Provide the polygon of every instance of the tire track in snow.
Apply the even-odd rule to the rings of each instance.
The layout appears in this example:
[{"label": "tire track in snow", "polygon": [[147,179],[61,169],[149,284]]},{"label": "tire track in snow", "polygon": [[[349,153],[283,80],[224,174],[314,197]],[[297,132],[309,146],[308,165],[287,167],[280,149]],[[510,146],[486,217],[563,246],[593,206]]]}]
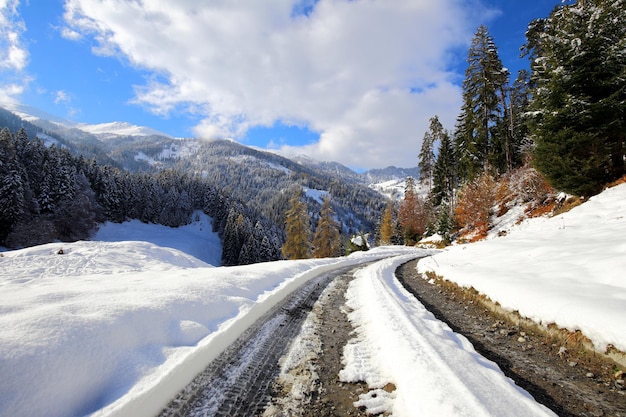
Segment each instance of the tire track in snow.
[{"label": "tire track in snow", "polygon": [[322,275],[306,284],[261,318],[187,386],[161,413],[159,417],[242,416],[250,416],[262,414],[274,394],[271,386],[280,372],[279,360],[286,352],[292,339],[296,337],[308,313],[326,286],[337,276],[352,268],[351,266]]}]

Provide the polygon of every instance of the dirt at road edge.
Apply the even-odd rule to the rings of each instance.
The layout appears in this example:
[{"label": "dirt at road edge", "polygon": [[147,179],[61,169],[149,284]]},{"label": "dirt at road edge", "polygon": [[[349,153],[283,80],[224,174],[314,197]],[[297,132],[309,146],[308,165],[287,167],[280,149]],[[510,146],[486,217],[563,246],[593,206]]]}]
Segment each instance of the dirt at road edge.
[{"label": "dirt at road edge", "polygon": [[536,326],[527,327],[522,324],[515,324],[506,317],[492,311],[484,306],[474,293],[443,280],[427,281],[416,270],[417,259],[399,267],[395,274],[402,284],[430,311],[439,319],[445,322],[456,332],[465,335],[481,355],[497,363],[504,373],[532,395],[536,400],[545,405],[561,417],[605,416],[626,417],[626,392],[614,377],[616,369],[615,364],[585,350],[568,346],[566,342],[545,334]]}]

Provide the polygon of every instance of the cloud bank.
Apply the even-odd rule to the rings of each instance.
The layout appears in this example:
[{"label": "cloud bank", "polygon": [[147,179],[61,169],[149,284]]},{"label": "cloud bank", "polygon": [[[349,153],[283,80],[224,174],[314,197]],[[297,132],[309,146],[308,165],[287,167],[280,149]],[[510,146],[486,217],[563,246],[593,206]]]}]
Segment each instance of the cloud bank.
[{"label": "cloud bank", "polygon": [[[247,130],[255,126],[271,126],[278,122],[307,128],[320,134],[319,142],[306,145],[282,144],[280,151],[305,154],[321,160],[335,160],[353,167],[415,166],[422,139],[430,117],[437,114],[446,127],[452,128],[461,103],[460,82],[463,76],[454,70],[465,58],[466,50],[480,16],[488,12],[477,0],[267,0],[220,0],[200,2],[192,0],[105,0],[65,0],[62,34],[68,40],[88,40],[94,54],[118,58],[150,75],[143,84],[134,86],[134,102],[159,115],[187,112],[199,121],[193,132],[201,138],[230,137],[244,141]],[[14,45],[17,52],[8,60],[16,71],[25,65],[28,53],[17,43],[11,44],[11,39],[20,37],[20,22],[12,18],[14,31],[7,29],[0,33],[5,53]],[[3,22],[15,13],[16,0],[0,0]]]}]

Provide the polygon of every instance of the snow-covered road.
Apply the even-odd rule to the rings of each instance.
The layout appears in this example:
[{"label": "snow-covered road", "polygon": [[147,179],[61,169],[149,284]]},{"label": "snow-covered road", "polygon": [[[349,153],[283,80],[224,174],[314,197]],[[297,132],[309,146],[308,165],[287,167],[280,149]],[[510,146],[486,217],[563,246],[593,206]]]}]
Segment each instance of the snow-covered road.
[{"label": "snow-covered road", "polygon": [[[345,347],[345,366],[339,377],[345,381],[366,381],[372,390],[361,396],[359,404],[367,407],[374,414],[386,411],[395,416],[466,416],[471,417],[494,416],[554,416],[551,411],[537,402],[502,373],[496,364],[479,355],[465,337],[455,333],[444,323],[438,320],[399,283],[394,274],[397,267],[413,257],[408,255],[382,260],[359,271],[348,290],[349,319],[357,327],[357,336]],[[381,388],[393,384],[396,389],[390,393]]]},{"label": "snow-covered road", "polygon": [[345,258],[278,262],[235,268],[213,268],[174,249],[139,243],[78,242],[63,245],[64,255],[57,255],[61,243],[3,253],[0,291],[0,374],[0,414],[14,417],[109,416],[153,416],[215,357],[266,312],[300,286],[324,273],[346,267],[381,260],[360,271],[348,293],[352,321],[358,328],[358,336],[346,349],[346,366],[340,376],[346,380],[364,380],[375,389],[391,381],[397,389],[391,396],[375,390],[362,402],[371,408],[384,407],[397,416],[434,415],[515,416],[550,415],[502,375],[495,365],[478,356],[466,340],[432,317],[414,298],[402,290],[392,274],[398,264],[430,252],[403,247],[380,248]]}]

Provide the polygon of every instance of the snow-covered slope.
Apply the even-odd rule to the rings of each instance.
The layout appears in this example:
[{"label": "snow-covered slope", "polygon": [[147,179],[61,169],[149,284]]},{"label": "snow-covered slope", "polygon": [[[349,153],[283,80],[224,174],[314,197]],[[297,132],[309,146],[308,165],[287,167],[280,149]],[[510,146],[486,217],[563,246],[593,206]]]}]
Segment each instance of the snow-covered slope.
[{"label": "snow-covered slope", "polygon": [[120,136],[158,136],[169,137],[169,135],[152,128],[134,125],[126,122],[114,122],[95,124],[78,123],[61,117],[50,114],[34,107],[18,104],[6,104],[6,108],[25,120],[37,125],[40,121],[45,123],[49,122],[65,128],[75,128],[94,135],[101,139],[114,138]]},{"label": "snow-covered slope", "polygon": [[169,135],[154,129],[148,127],[135,125],[125,122],[108,122],[110,123],[91,124],[93,125],[85,124],[79,124],[75,126],[79,129],[95,135],[101,139],[114,138],[118,136],[160,136],[169,137]]},{"label": "snow-covered slope", "polygon": [[192,217],[193,221],[188,225],[175,228],[154,224],[146,224],[136,220],[127,221],[123,223],[116,223],[108,222],[100,226],[93,239],[94,241],[111,242],[121,242],[136,241],[149,242],[160,247],[176,249],[194,257],[212,266],[219,266],[221,261],[222,245],[218,235],[212,231],[213,219],[201,212],[195,212]]},{"label": "snow-covered slope", "polygon": [[419,262],[418,269],[423,272],[433,271],[447,279],[468,287],[472,287],[508,309],[545,325],[553,323],[569,330],[580,330],[602,351],[610,344],[626,352],[626,321],[623,316],[626,303],[626,281],[623,276],[626,269],[626,183],[607,190],[567,213],[551,218],[530,219],[510,229],[507,236],[471,244],[451,247],[442,253]]},{"label": "snow-covered slope", "polygon": [[3,106],[23,119],[34,124],[39,120],[43,120],[67,127],[75,127],[76,123],[58,116],[48,113],[34,107],[15,103],[5,103]]}]

